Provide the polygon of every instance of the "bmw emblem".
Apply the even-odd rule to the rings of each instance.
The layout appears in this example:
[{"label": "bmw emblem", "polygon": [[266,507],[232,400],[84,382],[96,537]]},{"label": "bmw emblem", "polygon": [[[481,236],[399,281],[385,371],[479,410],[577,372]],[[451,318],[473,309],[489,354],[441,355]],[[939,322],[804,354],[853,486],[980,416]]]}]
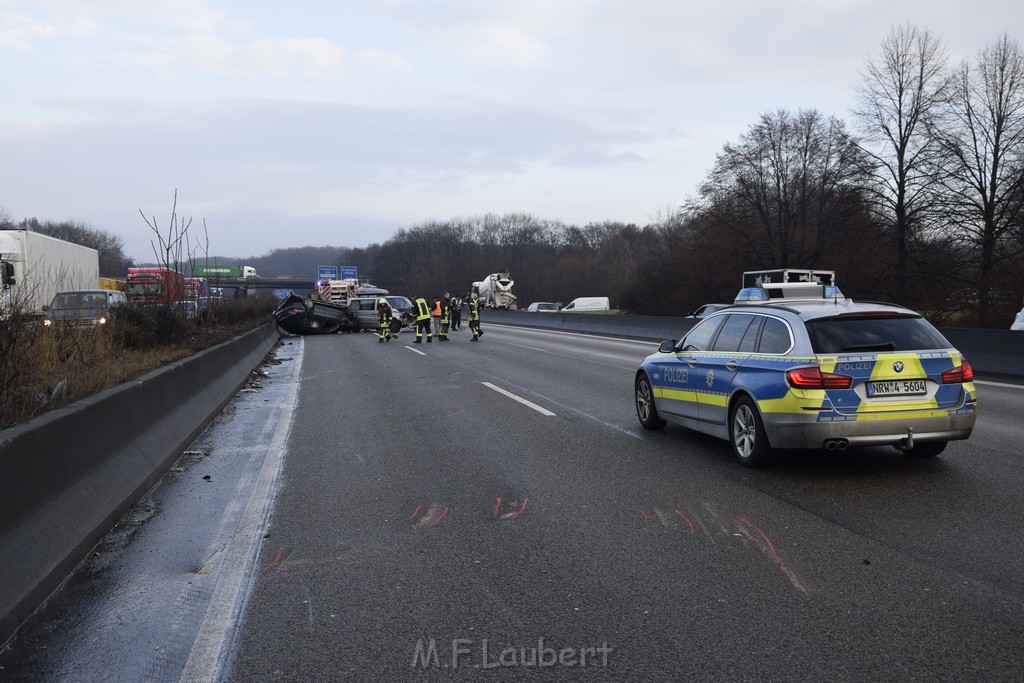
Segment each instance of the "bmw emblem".
[{"label": "bmw emblem", "polygon": [[904,363],[898,361],[893,364],[893,370],[897,373],[901,373],[904,369]]}]

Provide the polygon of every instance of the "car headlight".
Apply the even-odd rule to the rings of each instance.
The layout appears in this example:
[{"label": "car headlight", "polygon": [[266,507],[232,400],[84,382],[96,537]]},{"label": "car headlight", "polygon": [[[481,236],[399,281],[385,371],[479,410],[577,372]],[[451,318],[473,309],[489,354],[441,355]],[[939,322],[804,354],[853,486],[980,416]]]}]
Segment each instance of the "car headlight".
[{"label": "car headlight", "polygon": [[46,327],[52,326],[53,322],[53,321],[49,319],[45,319],[43,322],[44,326],[48,326]]}]

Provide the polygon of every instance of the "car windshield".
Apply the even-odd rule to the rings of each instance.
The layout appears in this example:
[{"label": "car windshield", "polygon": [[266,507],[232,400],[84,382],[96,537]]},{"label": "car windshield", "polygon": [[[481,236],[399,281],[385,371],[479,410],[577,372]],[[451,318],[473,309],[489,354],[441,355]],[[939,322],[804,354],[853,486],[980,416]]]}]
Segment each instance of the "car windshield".
[{"label": "car windshield", "polygon": [[412,303],[407,298],[399,296],[387,296],[386,299],[393,308],[403,309],[412,308]]},{"label": "car windshield", "polygon": [[104,303],[104,299],[102,295],[82,293],[67,293],[56,295],[51,306],[52,309],[61,310],[95,309],[102,307]]},{"label": "car windshield", "polygon": [[844,353],[882,351],[907,351],[951,348],[951,344],[929,323],[917,315],[895,315],[876,314],[872,315],[850,315],[807,321],[806,326],[814,353]]}]

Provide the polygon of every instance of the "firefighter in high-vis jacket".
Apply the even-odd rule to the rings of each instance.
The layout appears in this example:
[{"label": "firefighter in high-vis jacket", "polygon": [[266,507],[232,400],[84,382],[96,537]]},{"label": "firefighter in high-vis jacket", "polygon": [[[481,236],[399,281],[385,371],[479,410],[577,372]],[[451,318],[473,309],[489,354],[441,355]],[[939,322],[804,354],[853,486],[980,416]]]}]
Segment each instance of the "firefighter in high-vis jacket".
[{"label": "firefighter in high-vis jacket", "polygon": [[473,334],[471,341],[478,341],[483,334],[480,328],[480,321],[479,300],[475,294],[468,299],[468,325]]},{"label": "firefighter in high-vis jacket", "polygon": [[380,298],[378,302],[378,314],[379,344],[396,337],[391,332],[392,310],[386,299]]},{"label": "firefighter in high-vis jacket", "polygon": [[432,342],[431,323],[431,310],[426,300],[422,297],[415,297],[414,302],[416,321],[416,338],[413,343],[417,344],[421,343],[424,334],[428,343]]}]

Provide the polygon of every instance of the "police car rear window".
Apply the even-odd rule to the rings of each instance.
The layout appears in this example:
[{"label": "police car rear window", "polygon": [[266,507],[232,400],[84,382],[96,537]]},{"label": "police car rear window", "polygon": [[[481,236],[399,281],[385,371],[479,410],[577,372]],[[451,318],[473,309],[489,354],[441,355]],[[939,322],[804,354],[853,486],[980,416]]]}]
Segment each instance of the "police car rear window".
[{"label": "police car rear window", "polygon": [[807,321],[806,326],[814,353],[847,353],[927,350],[951,348],[949,342],[927,321],[917,316],[901,315],[880,315],[876,316],[845,316]]}]

